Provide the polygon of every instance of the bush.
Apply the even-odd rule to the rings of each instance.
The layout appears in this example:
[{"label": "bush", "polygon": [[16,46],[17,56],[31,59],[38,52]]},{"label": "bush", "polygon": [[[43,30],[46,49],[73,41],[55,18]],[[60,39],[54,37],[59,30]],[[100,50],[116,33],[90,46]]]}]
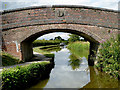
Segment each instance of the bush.
[{"label": "bush", "polygon": [[52,68],[50,62],[46,61],[44,62],[34,63],[24,66],[18,66],[13,68],[7,69],[3,69],[2,74],[1,72],[2,78],[2,89],[5,90],[13,90],[20,89],[24,89],[31,86],[31,85],[35,84],[38,80],[48,77],[50,72]]},{"label": "bush", "polygon": [[96,65],[95,66],[100,70],[104,72],[108,73],[113,76],[118,78],[119,80],[120,78],[120,36],[119,36],[115,39],[116,38],[111,38],[111,39],[103,43],[101,43],[101,49],[100,47],[99,52],[97,56],[98,56],[98,61]]}]

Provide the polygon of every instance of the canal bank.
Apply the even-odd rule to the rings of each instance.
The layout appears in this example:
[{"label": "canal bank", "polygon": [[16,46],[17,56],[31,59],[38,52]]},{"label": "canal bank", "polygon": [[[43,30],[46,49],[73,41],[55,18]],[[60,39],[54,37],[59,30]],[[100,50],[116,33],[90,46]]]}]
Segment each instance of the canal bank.
[{"label": "canal bank", "polygon": [[[55,56],[54,59],[55,66],[52,69],[50,75],[48,78],[42,80],[36,79],[35,80],[35,81],[39,82],[27,89],[29,90],[38,89],[43,88],[41,89],[48,88],[118,88],[118,81],[115,79],[111,77],[107,74],[100,72],[96,69],[94,67],[90,67],[88,64],[88,61],[89,49],[86,50],[86,48],[80,47],[81,50],[80,51],[75,48],[76,49],[71,49],[64,47],[58,47],[58,49],[53,47],[48,49],[48,48],[42,50],[53,52]],[[38,54],[37,52],[36,54]],[[38,73],[40,73],[39,71]],[[32,84],[32,81],[31,82]]]},{"label": "canal bank", "polygon": [[42,55],[38,55],[39,54],[37,53],[34,54],[37,54],[37,56],[33,59],[37,58],[37,60],[40,60],[41,58],[41,61],[36,61],[28,62],[21,64],[10,66],[4,67],[4,68],[1,72],[0,74],[2,78],[2,90],[9,90],[24,89],[30,87],[30,86],[35,84],[40,80],[44,80],[42,79],[48,78],[52,68],[54,67],[54,62],[52,58],[46,58],[46,57]]},{"label": "canal bank", "polygon": [[55,65],[50,74],[50,77],[44,80],[40,81],[35,85],[28,89],[29,90],[38,89],[43,88],[41,89],[52,88],[118,88],[118,81],[110,76],[110,75],[97,71],[98,70],[93,67],[90,67],[88,64],[88,58],[89,50],[87,51],[82,48],[81,47],[82,51],[76,52],[75,50],[71,50],[65,47],[63,47],[58,51],[51,50],[55,55],[54,62],[55,60]]}]

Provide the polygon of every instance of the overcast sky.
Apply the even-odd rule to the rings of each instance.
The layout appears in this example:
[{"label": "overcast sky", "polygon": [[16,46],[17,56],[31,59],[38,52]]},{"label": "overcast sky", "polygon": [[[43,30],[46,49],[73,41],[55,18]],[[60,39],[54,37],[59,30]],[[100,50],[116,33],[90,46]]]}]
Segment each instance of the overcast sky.
[{"label": "overcast sky", "polygon": [[[35,6],[48,5],[52,6],[50,5],[79,5],[90,6],[94,7],[105,8],[109,9],[118,10],[118,4],[119,0],[0,0],[0,10],[5,10],[19,8],[26,7]],[[45,38],[46,39],[50,39],[52,37],[60,36],[65,39],[69,38],[68,33],[52,33],[54,34],[45,35],[40,38],[41,39]]]},{"label": "overcast sky", "polygon": [[1,5],[0,6],[3,6],[1,7],[0,8],[1,9],[10,9],[17,8],[26,7],[33,6],[48,5],[82,5],[96,7],[104,8],[116,10],[118,9],[118,4],[119,0],[0,0],[0,4],[3,4]]}]

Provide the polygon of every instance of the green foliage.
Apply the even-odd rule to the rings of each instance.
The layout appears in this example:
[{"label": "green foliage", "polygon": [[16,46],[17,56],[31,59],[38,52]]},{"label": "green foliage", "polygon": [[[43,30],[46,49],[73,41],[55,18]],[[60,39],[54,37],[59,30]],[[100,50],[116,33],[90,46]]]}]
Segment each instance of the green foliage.
[{"label": "green foliage", "polygon": [[59,45],[48,45],[44,46],[41,46],[38,48],[43,49],[47,49],[57,47],[59,47]]},{"label": "green foliage", "polygon": [[68,39],[69,43],[71,42],[80,41],[80,37],[79,36],[74,34],[70,34],[69,36],[71,37]]},{"label": "green foliage", "polygon": [[73,52],[72,53],[69,58],[70,58],[69,63],[69,64],[72,68],[74,70],[79,68],[81,62],[81,58],[85,56],[87,58],[88,58],[89,50],[89,42],[86,42],[78,41],[76,42],[75,42],[68,44],[67,48],[71,51],[69,52]]},{"label": "green foliage", "polygon": [[64,43],[66,45],[69,43],[68,40],[65,40],[61,42]]},{"label": "green foliage", "polygon": [[44,55],[45,56],[49,58],[54,58],[54,54],[52,53],[50,53],[50,51],[42,49],[40,48],[48,48],[50,46],[44,46],[46,47],[43,46],[41,47],[39,47],[33,48],[34,53],[35,52],[37,52]]},{"label": "green foliage", "polygon": [[45,54],[43,55],[49,58],[54,58],[54,54],[50,53],[52,54]]},{"label": "green foliage", "polygon": [[22,63],[22,61],[18,59],[7,53],[6,52],[2,52],[2,65],[5,66],[13,65],[17,64]]},{"label": "green foliage", "polygon": [[32,51],[37,52],[44,55],[45,54],[50,54],[50,52],[42,50],[42,49],[39,48],[41,47],[37,47],[32,49],[34,50]]},{"label": "green foliage", "polygon": [[63,41],[65,40],[63,39],[59,36],[55,37],[54,40],[60,41],[58,40]]},{"label": "green foliage", "polygon": [[116,38],[111,38],[111,39],[103,43],[101,43],[101,49],[100,47],[99,52],[97,56],[98,56],[98,61],[96,65],[97,68],[104,72],[108,73],[113,76],[118,78],[119,80],[120,78],[120,36],[119,36],[115,39]]},{"label": "green foliage", "polygon": [[74,70],[78,69],[81,63],[81,59],[79,59],[73,54],[72,54],[68,57],[70,58],[69,63],[69,64],[72,68]]},{"label": "green foliage", "polygon": [[37,81],[46,77],[48,77],[52,67],[50,66],[50,62],[46,61],[44,62],[34,63],[21,67],[23,66],[18,66],[13,68],[7,69],[2,69],[4,70],[0,73],[2,76],[2,89],[5,90],[11,90],[24,89],[32,85],[37,82]]},{"label": "green foliage", "polygon": [[33,47],[39,46],[52,45],[60,44],[62,42],[59,40],[35,40],[33,43]]},{"label": "green foliage", "polygon": [[89,42],[78,41],[73,43],[68,44],[67,48],[75,50],[80,52],[81,51],[84,49],[87,50],[89,50]]},{"label": "green foliage", "polygon": [[[49,52],[56,51],[56,52],[61,50],[60,45],[49,45],[45,46],[40,46],[39,49],[45,51],[45,52]],[[38,48],[37,46],[36,48]]]}]

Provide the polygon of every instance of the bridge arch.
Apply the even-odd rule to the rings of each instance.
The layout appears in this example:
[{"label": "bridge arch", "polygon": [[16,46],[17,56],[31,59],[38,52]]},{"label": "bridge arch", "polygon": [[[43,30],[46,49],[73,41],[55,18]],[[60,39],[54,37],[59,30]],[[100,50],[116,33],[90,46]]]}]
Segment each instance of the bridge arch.
[{"label": "bridge arch", "polygon": [[[2,19],[0,23],[0,30],[2,30],[2,37],[3,41],[2,46],[3,50],[22,60],[29,60],[32,56],[33,55],[32,48],[32,41],[33,41],[38,37],[48,33],[55,32],[65,32],[77,34],[85,38],[89,41],[90,41],[90,54],[93,55],[94,55],[92,51],[93,50],[97,51],[98,46],[101,41],[104,40],[108,39],[112,36],[117,34],[118,32],[118,11],[110,10],[106,9],[89,7],[85,6],[61,6],[57,5],[59,6],[44,6],[32,7],[22,8],[11,10],[7,10],[0,12],[0,16]],[[30,55],[29,57],[27,54],[28,52]]]},{"label": "bridge arch", "polygon": [[[21,59],[26,61],[30,60],[33,56],[32,42],[42,35],[54,32],[65,32],[69,33],[76,34],[83,37],[90,42],[90,55],[93,55],[93,51],[92,50],[98,51],[97,50],[99,43],[100,40],[101,42],[101,38],[99,36],[89,30],[93,30],[96,28],[94,27],[89,27],[85,25],[81,25],[71,24],[67,25],[69,24],[57,24],[53,25],[44,25],[31,27],[27,27],[27,28],[26,32],[24,32],[18,33],[22,35],[22,37],[16,39],[19,39],[17,40],[20,44],[20,47],[21,57],[22,55]],[[23,31],[23,28],[22,29]],[[35,32],[32,32],[33,31]],[[91,61],[90,62],[91,64]]]},{"label": "bridge arch", "polygon": [[[71,24],[53,24],[51,25],[43,25],[28,27],[27,28],[26,32],[23,33],[22,31],[21,34],[22,32],[22,36],[20,40],[18,37],[18,41],[20,42],[27,41],[33,41],[39,37],[45,34],[51,33],[54,32],[66,32],[76,34],[81,36],[85,38],[89,41],[91,42],[98,43],[103,39],[99,37],[101,36],[96,35],[93,31],[97,30],[96,29],[94,25],[94,27],[92,26],[81,25]],[[24,34],[26,35],[23,35]]]}]

